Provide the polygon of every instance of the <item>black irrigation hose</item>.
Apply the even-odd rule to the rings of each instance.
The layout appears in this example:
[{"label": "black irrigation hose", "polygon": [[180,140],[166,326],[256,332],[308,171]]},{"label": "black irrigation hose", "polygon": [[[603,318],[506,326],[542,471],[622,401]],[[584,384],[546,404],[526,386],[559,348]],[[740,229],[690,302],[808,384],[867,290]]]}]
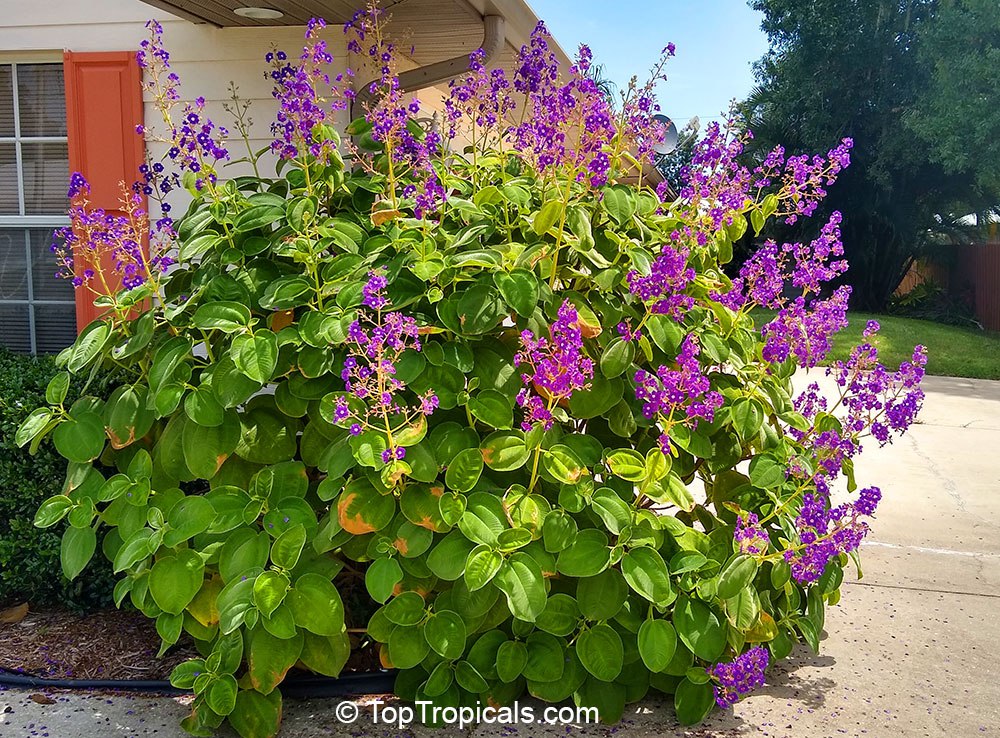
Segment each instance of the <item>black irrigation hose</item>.
[{"label": "black irrigation hose", "polygon": [[[395,672],[378,672],[349,673],[337,678],[314,676],[293,677],[280,685],[282,696],[294,698],[308,698],[339,697],[353,695],[388,693],[393,691]],[[95,690],[118,690],[134,692],[162,694],[189,694],[190,690],[178,689],[165,680],[93,680],[53,679],[16,673],[0,667],[0,687],[30,687],[60,689]]]}]

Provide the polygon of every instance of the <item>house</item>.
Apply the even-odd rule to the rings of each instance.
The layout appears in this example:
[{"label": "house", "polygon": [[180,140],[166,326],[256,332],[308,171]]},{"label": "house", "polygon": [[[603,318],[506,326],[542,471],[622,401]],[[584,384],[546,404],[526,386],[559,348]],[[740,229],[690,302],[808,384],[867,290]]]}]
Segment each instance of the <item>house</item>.
[{"label": "house", "polygon": [[[98,314],[88,293],[54,277],[55,266],[49,250],[52,230],[67,223],[67,182],[70,171],[81,171],[91,183],[91,203],[112,211],[118,208],[121,182],[133,183],[147,152],[158,159],[163,150],[134,131],[148,118],[155,126],[155,111],[142,95],[140,69],[133,54],[147,34],[145,23],[151,16],[160,21],[185,98],[206,97],[208,114],[220,123],[230,118],[223,108],[234,82],[242,99],[251,101],[251,143],[256,149],[268,146],[275,107],[262,56],[273,46],[295,54],[301,49],[305,23],[313,16],[324,17],[331,25],[326,36],[337,67],[354,66],[336,24],[349,19],[364,0],[37,0],[19,0],[5,4],[0,36],[0,344],[19,352],[56,352],[73,341],[78,331]],[[466,70],[468,54],[483,46],[492,65],[509,65],[539,19],[523,0],[383,0],[382,7],[392,14],[388,32],[408,51],[401,83],[431,109],[443,96],[448,81]]]}]

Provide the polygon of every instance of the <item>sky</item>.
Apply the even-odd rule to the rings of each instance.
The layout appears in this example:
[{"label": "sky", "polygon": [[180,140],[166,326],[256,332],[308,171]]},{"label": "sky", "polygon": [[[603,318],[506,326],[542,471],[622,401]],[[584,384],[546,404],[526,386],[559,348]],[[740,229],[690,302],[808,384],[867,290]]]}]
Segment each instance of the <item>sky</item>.
[{"label": "sky", "polygon": [[760,29],[761,15],[749,8],[746,0],[527,0],[563,48],[572,56],[580,43],[587,43],[592,49],[595,63],[604,65],[605,75],[623,88],[634,74],[644,83],[660,52],[670,41],[676,45],[676,55],[667,66],[668,81],[658,88],[658,96],[663,113],[672,118],[680,129],[693,116],[698,116],[703,125],[727,110],[731,98],[744,98],[754,84],[750,63],[763,55],[768,47],[766,37]]}]

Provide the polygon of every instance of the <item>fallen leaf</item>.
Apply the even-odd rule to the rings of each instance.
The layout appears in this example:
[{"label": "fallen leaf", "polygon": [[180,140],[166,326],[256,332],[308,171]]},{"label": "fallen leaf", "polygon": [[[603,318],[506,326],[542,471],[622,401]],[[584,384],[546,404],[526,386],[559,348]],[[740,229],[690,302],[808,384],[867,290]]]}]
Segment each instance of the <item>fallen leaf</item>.
[{"label": "fallen leaf", "polygon": [[29,608],[27,603],[23,603],[0,611],[0,624],[11,624],[19,622],[28,614]]},{"label": "fallen leaf", "polygon": [[29,696],[30,699],[35,702],[42,705],[48,705],[55,704],[57,701],[44,694],[40,693],[34,693]]}]

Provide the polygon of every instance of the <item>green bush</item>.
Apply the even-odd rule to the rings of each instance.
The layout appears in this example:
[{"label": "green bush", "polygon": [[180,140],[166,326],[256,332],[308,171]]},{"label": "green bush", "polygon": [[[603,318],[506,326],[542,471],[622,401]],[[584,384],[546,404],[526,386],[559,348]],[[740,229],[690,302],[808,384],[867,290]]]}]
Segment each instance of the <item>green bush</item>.
[{"label": "green bush", "polygon": [[[65,607],[76,612],[85,612],[111,606],[114,579],[109,562],[96,558],[74,582],[64,578],[60,568],[60,540],[64,525],[46,531],[35,527],[31,521],[40,503],[62,489],[66,461],[51,446],[43,445],[34,456],[14,443],[15,432],[33,408],[45,402],[45,388],[57,371],[52,357],[18,355],[0,347],[0,607],[24,601],[38,607]],[[71,390],[73,399],[79,396],[85,382],[75,379]],[[100,394],[106,379],[95,383],[89,390]]]},{"label": "green bush", "polygon": [[[772,217],[808,216],[848,161],[849,142],[814,160],[773,152],[755,173],[736,164],[742,138],[713,125],[696,148],[686,184],[674,202],[636,176],[659,130],[648,89],[633,89],[615,111],[589,77],[586,50],[564,79],[540,25],[521,56],[513,83],[482,68],[477,54],[448,101],[445,125],[463,126],[473,141],[460,154],[450,150],[448,135],[416,124],[388,63],[344,145],[331,124],[347,101],[325,87],[327,55],[314,21],[300,63],[272,54],[280,111],[275,129],[281,176],[220,179],[218,164],[228,156],[197,100],[172,129],[174,174],[145,169],[150,196],[181,183],[192,199],[179,221],[149,224],[138,197],[127,196],[122,217],[90,211],[84,178],[74,175],[68,241],[81,289],[105,282],[103,250],[112,250],[125,288],[97,298],[109,310],[61,354],[44,403],[18,428],[18,443],[36,445],[47,436],[69,462],[65,490],[42,503],[34,521],[45,528],[67,518],[61,565],[73,577],[94,557],[100,531],[119,580],[113,594],[153,619],[166,649],[187,631],[203,655],[174,669],[172,681],[197,693],[186,729],[207,736],[225,720],[245,738],[272,736],[279,730],[282,680],[293,665],[337,676],[350,655],[340,583],[361,577],[376,609],[366,626],[384,664],[398,668],[397,694],[446,708],[512,703],[526,693],[551,703],[571,699],[613,722],[652,689],[672,696],[679,720],[693,724],[763,683],[769,659],[785,658],[799,639],[817,650],[826,606],[838,603],[842,578],[881,496],[877,489],[856,490],[852,464],[861,444],[885,443],[908,426],[920,406],[923,351],[896,372],[886,372],[867,343],[833,369],[844,391],[828,405],[813,387],[793,400],[792,374],[821,360],[845,315],[848,289],[822,298],[822,285],[845,270],[836,215],[813,244],[767,244],[732,281],[724,273],[735,240]],[[169,120],[178,96],[155,25],[141,53],[150,94]],[[349,49],[371,54],[378,69],[393,53],[371,9],[350,23]],[[68,379],[97,366],[123,372],[111,393],[67,400]],[[833,504],[830,484],[846,477],[850,501]],[[761,305],[777,312],[759,331],[750,312]],[[149,257],[138,248],[149,226],[160,248]]]}]

